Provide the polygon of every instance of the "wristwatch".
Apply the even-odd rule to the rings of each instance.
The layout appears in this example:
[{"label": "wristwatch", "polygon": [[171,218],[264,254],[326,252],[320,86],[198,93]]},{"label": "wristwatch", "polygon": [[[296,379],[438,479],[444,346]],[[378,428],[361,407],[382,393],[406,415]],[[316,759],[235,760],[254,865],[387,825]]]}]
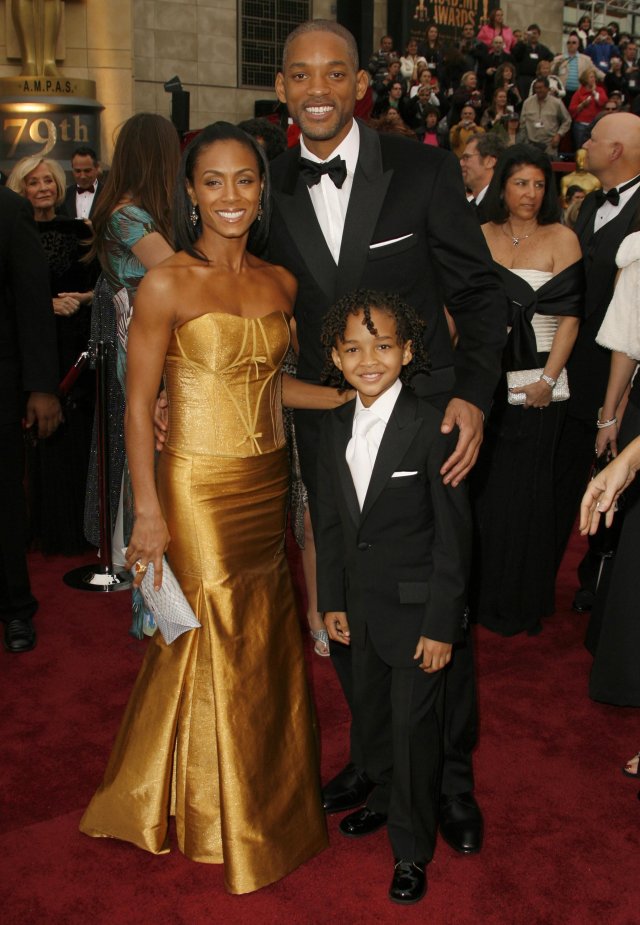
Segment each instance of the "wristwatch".
[{"label": "wristwatch", "polygon": [[552,389],[555,387],[557,380],[543,373],[540,377],[540,381],[546,382]]}]

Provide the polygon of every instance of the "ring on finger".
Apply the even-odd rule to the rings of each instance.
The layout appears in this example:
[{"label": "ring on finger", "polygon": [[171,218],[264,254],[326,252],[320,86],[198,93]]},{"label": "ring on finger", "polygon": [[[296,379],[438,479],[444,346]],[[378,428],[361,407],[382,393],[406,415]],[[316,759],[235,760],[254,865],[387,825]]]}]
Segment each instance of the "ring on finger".
[{"label": "ring on finger", "polygon": [[148,568],[148,564],[143,564],[141,560],[139,559],[134,563],[134,567],[136,575],[145,574]]}]

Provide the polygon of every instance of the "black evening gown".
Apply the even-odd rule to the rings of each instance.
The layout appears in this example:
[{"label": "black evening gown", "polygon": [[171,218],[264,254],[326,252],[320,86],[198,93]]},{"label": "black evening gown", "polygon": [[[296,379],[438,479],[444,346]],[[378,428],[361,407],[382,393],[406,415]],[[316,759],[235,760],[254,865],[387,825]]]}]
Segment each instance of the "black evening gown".
[{"label": "black evening gown", "polygon": [[[29,447],[27,458],[27,473],[32,542],[48,554],[76,554],[87,547],[83,532],[84,499],[95,398],[94,376],[87,363],[62,401],[64,421],[52,436]],[[43,246],[49,262],[51,294],[53,298],[61,292],[86,292],[92,290],[97,276],[97,265],[79,262],[88,250],[86,243],[91,236],[91,228],[81,220],[57,217],[50,221],[37,223]],[[55,315],[60,376],[63,380],[80,355],[88,347],[91,311],[90,305],[83,305],[76,313],[67,317]]]},{"label": "black evening gown", "polygon": [[542,618],[554,613],[555,559],[554,458],[557,441],[567,402],[554,402],[542,410],[507,404],[506,371],[544,367],[548,353],[538,353],[531,320],[533,315],[580,316],[582,303],[583,275],[581,263],[576,263],[550,279],[536,290],[514,272],[498,266],[506,288],[510,304],[510,332],[503,359],[504,372],[496,393],[478,463],[472,477],[475,523],[475,539],[470,598],[473,619],[495,632],[505,636],[539,632]]}]

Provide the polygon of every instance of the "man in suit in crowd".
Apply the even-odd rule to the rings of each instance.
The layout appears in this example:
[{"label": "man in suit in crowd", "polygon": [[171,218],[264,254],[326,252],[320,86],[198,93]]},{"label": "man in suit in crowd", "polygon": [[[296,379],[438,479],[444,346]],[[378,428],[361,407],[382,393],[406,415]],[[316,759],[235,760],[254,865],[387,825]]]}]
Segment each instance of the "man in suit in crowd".
[{"label": "man in suit in crowd", "polygon": [[[601,182],[603,189],[591,193],[582,205],[575,228],[583,250],[586,278],[584,317],[567,367],[571,394],[559,442],[556,464],[557,482],[557,562],[559,566],[571,533],[593,460],[599,410],[605,395],[609,372],[610,352],[596,343],[595,339],[612,296],[617,269],[615,261],[617,250],[637,219],[640,206],[640,119],[629,113],[613,112],[602,116],[597,120],[585,145],[587,170]],[[581,587],[573,606],[580,611],[591,609],[600,558],[588,553],[578,569]]]},{"label": "man in suit in crowd", "polygon": [[[459,428],[457,447],[442,468],[444,483],[458,485],[475,463],[482,438],[483,414],[487,415],[500,371],[500,358],[506,335],[506,301],[475,218],[466,203],[458,165],[450,153],[391,135],[380,136],[352,118],[356,100],[362,98],[368,86],[367,74],[358,68],[358,51],[352,34],[334,22],[318,20],[300,25],[286,40],[282,72],[277,75],[276,93],[301,129],[301,145],[281,155],[272,163],[273,213],[269,243],[269,259],[287,267],[297,278],[299,286],[295,312],[300,347],[298,377],[318,382],[323,361],[320,331],[324,314],[339,297],[357,288],[395,291],[427,320],[426,344],[432,363],[431,375],[413,383],[417,391],[445,410],[443,433]],[[476,708],[471,643],[468,637],[456,652],[446,681],[445,748],[440,824],[442,834],[457,850],[470,853],[481,848],[482,816],[473,795],[472,751],[476,736]],[[371,786],[364,773],[357,729],[352,728],[351,761],[324,789],[325,808],[330,812],[359,808],[365,801]],[[296,413],[296,429],[303,475],[314,515],[318,434],[321,416],[313,412]],[[347,700],[352,701],[349,650],[336,644],[331,651]],[[454,354],[443,307],[445,302],[456,323],[460,342]]]},{"label": "man in suit in crowd", "polygon": [[99,178],[101,173],[100,165],[95,151],[86,145],[75,149],[71,159],[71,165],[75,183],[67,188],[64,202],[60,211],[71,218],[90,219],[97,199],[104,185]]},{"label": "man in suit in crowd", "polygon": [[492,178],[496,164],[501,154],[506,148],[506,143],[496,132],[489,132],[469,140],[460,159],[462,175],[465,186],[472,194],[471,204],[481,225],[487,220],[484,212],[483,201]]},{"label": "man in suit in crowd", "polygon": [[3,399],[0,405],[0,532],[0,618],[4,624],[4,645],[9,652],[22,653],[35,647],[36,637],[32,622],[38,604],[31,593],[26,554],[28,534],[26,504],[23,488],[24,466],[23,420],[38,438],[44,439],[54,432],[63,417],[57,397],[58,378],[55,322],[49,284],[49,269],[28,202],[8,189],[0,186],[0,387]]}]

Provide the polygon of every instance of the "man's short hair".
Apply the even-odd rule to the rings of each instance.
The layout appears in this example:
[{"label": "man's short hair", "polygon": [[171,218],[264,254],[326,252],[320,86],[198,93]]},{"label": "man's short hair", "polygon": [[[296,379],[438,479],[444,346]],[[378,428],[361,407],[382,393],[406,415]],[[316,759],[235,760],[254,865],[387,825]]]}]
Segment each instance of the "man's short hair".
[{"label": "man's short hair", "polygon": [[529,25],[527,29],[528,32],[535,30],[541,33],[541,31],[540,26],[536,23],[532,23],[534,24]]},{"label": "man's short hair", "polygon": [[550,88],[550,82],[548,78],[543,76],[539,76],[535,78],[534,83],[534,90],[536,84],[543,84],[545,87]]},{"label": "man's short hair", "polygon": [[91,157],[93,161],[95,166],[98,166],[98,158],[96,153],[94,149],[88,146],[78,146],[73,152],[71,156],[71,161],[77,156],[85,157],[87,156]]},{"label": "man's short hair", "polygon": [[500,135],[495,132],[486,132],[488,133],[478,135],[473,139],[476,145],[476,150],[479,156],[483,158],[490,156],[494,157],[498,159],[507,146],[506,142]]},{"label": "man's short hair", "polygon": [[356,41],[352,33],[343,26],[332,20],[315,19],[304,22],[297,26],[286,38],[283,49],[282,67],[283,71],[286,67],[287,60],[291,43],[301,36],[309,33],[318,32],[329,32],[342,38],[347,45],[350,58],[356,71],[359,69],[359,55]]}]

